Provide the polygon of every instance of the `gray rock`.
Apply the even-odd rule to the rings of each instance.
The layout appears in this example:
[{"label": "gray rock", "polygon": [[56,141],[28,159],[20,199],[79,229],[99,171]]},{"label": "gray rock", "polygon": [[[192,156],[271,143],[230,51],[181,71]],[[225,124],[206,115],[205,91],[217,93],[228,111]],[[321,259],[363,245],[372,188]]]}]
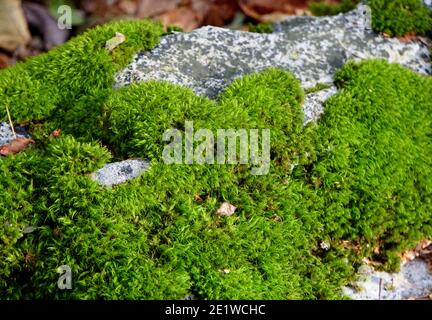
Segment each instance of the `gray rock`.
[{"label": "gray rock", "polygon": [[401,266],[400,272],[396,273],[391,273],[375,271],[371,266],[363,266],[359,269],[359,273],[363,279],[361,279],[355,283],[354,288],[350,287],[343,287],[343,292],[352,299],[359,300],[394,300],[417,299],[425,298],[432,294],[432,274],[428,267],[427,263],[418,258]]},{"label": "gray rock", "polygon": [[337,88],[333,86],[332,87],[322,90],[306,95],[303,107],[304,117],[304,125],[308,124],[306,123],[317,121],[321,115],[324,111],[324,102],[330,97],[337,93]]},{"label": "gray rock", "polygon": [[92,179],[105,186],[111,186],[123,183],[131,179],[135,178],[144,172],[148,170],[150,165],[148,161],[139,159],[132,159],[108,164],[91,175]]},{"label": "gray rock", "polygon": [[[0,146],[7,144],[13,140],[15,139],[15,137],[12,130],[11,131],[11,127],[8,123],[2,122],[0,122]],[[29,135],[19,128],[15,128],[16,137],[29,137]]]},{"label": "gray rock", "polygon": [[422,74],[431,74],[432,70],[430,65],[428,48],[420,42],[402,42],[397,39],[388,39],[374,33],[371,28],[371,14],[369,6],[359,5],[356,9],[348,13],[327,17],[293,17],[285,22],[274,25],[276,32],[269,34],[261,34],[210,27],[204,27],[189,33],[176,33],[162,38],[160,43],[152,50],[139,53],[128,67],[115,76],[115,87],[119,88],[133,82],[153,80],[164,80],[191,88],[198,94],[214,98],[236,78],[271,67],[277,67],[292,71],[301,82],[304,88],[312,87],[319,83],[331,84],[335,71],[346,63],[350,59],[359,60],[371,58],[382,58],[392,63],[399,63]]}]

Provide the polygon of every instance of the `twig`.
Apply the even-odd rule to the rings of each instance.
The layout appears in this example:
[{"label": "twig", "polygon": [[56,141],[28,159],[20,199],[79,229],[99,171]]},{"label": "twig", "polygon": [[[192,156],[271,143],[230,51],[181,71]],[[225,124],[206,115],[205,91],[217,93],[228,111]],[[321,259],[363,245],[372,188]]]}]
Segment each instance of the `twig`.
[{"label": "twig", "polygon": [[17,138],[14,128],[11,117],[8,106],[6,106],[7,116],[8,114],[9,123],[15,139],[17,139]]},{"label": "twig", "polygon": [[381,296],[382,282],[382,278],[380,278],[379,283],[379,295],[378,300],[381,300]]}]

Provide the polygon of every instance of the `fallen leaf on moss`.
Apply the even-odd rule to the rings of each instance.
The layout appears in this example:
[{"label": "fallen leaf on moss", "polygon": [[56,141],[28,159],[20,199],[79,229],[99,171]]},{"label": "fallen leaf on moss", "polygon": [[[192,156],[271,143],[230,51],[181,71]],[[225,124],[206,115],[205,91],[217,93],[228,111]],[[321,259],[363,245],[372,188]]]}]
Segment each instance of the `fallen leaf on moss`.
[{"label": "fallen leaf on moss", "polygon": [[219,269],[218,271],[223,274],[229,274],[230,272],[230,270],[225,268],[223,269]]},{"label": "fallen leaf on moss", "polygon": [[231,216],[236,211],[237,207],[228,203],[229,202],[224,202],[219,208],[216,213],[217,215],[224,216]]},{"label": "fallen leaf on moss", "polygon": [[411,261],[420,256],[426,256],[431,255],[432,251],[432,241],[428,240],[424,240],[419,242],[413,250],[408,250],[402,253],[400,256],[402,263],[405,263]]},{"label": "fallen leaf on moss", "polygon": [[60,238],[62,234],[60,229],[57,227],[53,229],[53,236],[56,238]]},{"label": "fallen leaf on moss", "polygon": [[376,246],[373,250],[373,253],[378,256],[378,254],[379,256],[381,251],[380,250],[380,246]]},{"label": "fallen leaf on moss", "polygon": [[282,222],[283,220],[279,215],[275,214],[273,214],[273,217],[272,215],[271,220],[275,221],[276,222]]},{"label": "fallen leaf on moss", "polygon": [[11,142],[0,147],[0,155],[5,156],[7,156],[11,154],[15,154],[20,152],[26,149],[30,144],[34,144],[35,142],[33,139],[29,138],[20,137],[11,141]]},{"label": "fallen leaf on moss", "polygon": [[195,201],[200,203],[204,201],[203,200],[201,196],[199,195],[195,195],[194,198]]},{"label": "fallen leaf on moss", "polygon": [[34,265],[36,261],[36,255],[31,251],[27,251],[24,255],[24,260],[26,265]]},{"label": "fallen leaf on moss", "polygon": [[56,138],[60,137],[61,133],[61,129],[57,129],[53,131],[52,134],[53,137]]},{"label": "fallen leaf on moss", "polygon": [[112,51],[126,40],[126,38],[122,33],[116,32],[116,36],[107,41],[105,47],[108,51]]}]

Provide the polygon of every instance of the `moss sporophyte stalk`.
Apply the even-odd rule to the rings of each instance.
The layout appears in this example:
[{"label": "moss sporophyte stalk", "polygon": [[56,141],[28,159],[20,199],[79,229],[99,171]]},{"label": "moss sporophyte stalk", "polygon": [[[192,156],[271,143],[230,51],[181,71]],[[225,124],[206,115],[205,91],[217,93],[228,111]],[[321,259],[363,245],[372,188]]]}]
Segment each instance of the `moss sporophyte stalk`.
[{"label": "moss sporophyte stalk", "polygon": [[[162,26],[145,21],[114,22],[89,31],[48,53],[0,72],[0,118],[7,122],[6,105],[15,123],[26,124],[36,143],[23,152],[0,159],[0,299],[182,299],[192,293],[200,299],[329,299],[342,297],[340,287],[349,282],[364,256],[382,262],[385,269],[396,269],[399,261],[398,253],[432,236],[432,140],[432,79],[397,65],[375,60],[347,64],[338,71],[334,80],[340,91],[325,103],[325,112],[317,122],[303,126],[302,106],[305,95],[297,79],[289,72],[271,68],[236,80],[220,96],[217,101],[195,95],[191,90],[162,81],[135,83],[118,90],[112,90],[114,74],[127,64],[136,51],[154,47],[163,33]],[[192,120],[195,135],[201,129],[210,130],[216,140],[218,129],[243,129],[250,135],[253,129],[261,133],[261,142],[266,139],[265,129],[272,130],[268,174],[252,175],[253,163],[213,164],[168,165],[162,157],[167,142],[162,139],[166,128],[176,128],[184,138],[187,122]],[[99,185],[88,176],[109,162],[136,157],[150,160],[150,170],[135,179],[111,188]],[[72,290],[58,290],[58,266],[69,266],[72,273]],[[127,41],[109,53],[103,45],[117,33],[122,33]],[[222,203],[229,203],[237,208],[231,216],[215,215]],[[62,135],[54,140],[50,134],[57,128],[62,128]],[[194,140],[194,154],[200,142]],[[263,145],[261,156],[268,154]]]}]

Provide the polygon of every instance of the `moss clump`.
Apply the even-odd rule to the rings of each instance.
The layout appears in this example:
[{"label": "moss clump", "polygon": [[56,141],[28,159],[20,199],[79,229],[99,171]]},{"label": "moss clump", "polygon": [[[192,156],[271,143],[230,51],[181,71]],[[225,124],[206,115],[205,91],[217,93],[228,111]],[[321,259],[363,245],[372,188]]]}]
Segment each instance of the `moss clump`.
[{"label": "moss clump", "polygon": [[427,177],[432,174],[431,139],[432,81],[431,77],[422,77],[399,66],[372,61],[360,65],[349,63],[335,77],[336,83],[343,87],[342,92],[327,102],[325,114],[320,120],[316,130],[316,144],[317,160],[310,172],[309,179],[317,184],[317,189],[324,200],[326,209],[321,220],[332,237],[356,241],[381,250],[380,260],[385,260],[422,237],[430,237],[432,233],[432,181]]},{"label": "moss clump", "polygon": [[[70,108],[73,102],[83,96],[100,95],[102,90],[112,86],[114,74],[127,64],[134,53],[141,49],[149,49],[156,45],[163,30],[162,26],[146,21],[124,21],[111,23],[102,27],[97,27],[76,38],[72,39],[62,46],[51,51],[47,54],[29,59],[25,64],[18,64],[0,73],[0,119],[5,119],[6,115],[5,106],[9,106],[15,121],[19,123],[45,119],[57,116],[56,111],[64,112]],[[116,32],[122,32],[126,37],[126,41],[111,52],[105,49],[105,43],[114,36]]]},{"label": "moss clump", "polygon": [[375,31],[386,33],[392,36],[401,36],[412,33],[419,34],[424,34],[427,32],[432,30],[432,10],[423,5],[422,0],[394,0],[390,1],[386,0],[368,0],[368,4],[371,6],[373,14],[372,19],[372,26]]},{"label": "moss clump", "polygon": [[[202,299],[341,299],[340,285],[348,283],[358,263],[366,256],[386,262],[388,267],[394,266],[396,253],[431,235],[432,183],[429,178],[432,172],[431,142],[432,79],[418,75],[402,67],[379,61],[368,61],[360,64],[349,63],[337,73],[335,81],[342,91],[327,102],[325,115],[316,123],[303,128],[301,106],[305,95],[297,80],[288,72],[272,69],[237,80],[215,101],[196,96],[191,90],[163,82],[149,82],[131,85],[114,92],[105,79],[94,87],[80,88],[81,72],[66,86],[61,82],[53,89],[66,104],[51,106],[52,96],[46,96],[43,110],[37,114],[15,107],[13,115],[21,119],[45,121],[31,123],[32,132],[38,136],[37,144],[19,154],[0,159],[0,242],[0,298],[77,299],[180,299],[191,293]],[[271,166],[268,175],[252,176],[248,165],[166,165],[161,158],[163,148],[162,133],[173,126],[183,132],[185,120],[193,120],[195,129],[205,128],[214,131],[220,128],[271,128]],[[113,188],[105,188],[92,181],[88,175],[115,158],[136,157],[147,157],[152,163],[150,170],[138,178]],[[0,84],[14,83],[9,89],[16,94],[39,84],[33,82],[34,64],[32,60],[17,67],[18,76],[29,75],[29,82],[13,82],[14,72],[0,72]],[[69,264],[73,273],[73,290],[60,291],[57,287],[57,267]],[[84,74],[100,72],[101,80],[113,76],[113,59],[101,68],[96,64]],[[236,205],[237,211],[232,217],[219,217],[214,213],[224,201]],[[59,47],[53,54],[39,57],[64,65],[62,51]],[[58,125],[63,131],[62,137],[54,139],[47,134]],[[32,105],[31,97],[23,95],[23,105]],[[328,250],[319,245],[324,241],[331,245]],[[380,248],[378,256],[374,256],[375,247]],[[98,38],[102,32],[90,34]]]},{"label": "moss clump", "polygon": [[313,93],[330,88],[331,86],[329,84],[325,83],[319,83],[314,86],[306,89],[305,90],[305,94],[309,94]]},{"label": "moss clump", "polygon": [[[10,173],[23,170],[28,180],[13,182],[25,185],[33,180],[31,200],[31,215],[21,216],[19,222],[11,220],[17,235],[14,243],[5,254],[16,252],[16,264],[6,263],[2,279],[3,297],[52,298],[181,298],[193,291],[201,298],[281,298],[339,297],[340,273],[335,278],[331,271],[335,262],[324,265],[309,249],[314,243],[314,233],[305,231],[298,216],[313,214],[313,202],[296,203],[295,197],[287,197],[287,193],[314,199],[307,186],[300,182],[287,185],[285,168],[294,152],[302,121],[300,107],[303,97],[298,81],[290,74],[283,71],[269,70],[263,73],[237,81],[222,95],[220,104],[196,96],[190,90],[159,82],[132,85],[112,94],[104,106],[110,111],[107,120],[112,145],[124,156],[146,156],[152,160],[152,169],[139,179],[113,189],[105,189],[92,182],[87,175],[109,159],[106,149],[95,143],[82,143],[69,136],[49,141],[43,146],[5,159]],[[162,144],[159,137],[165,129],[180,125],[187,118],[194,120],[194,127],[215,129],[225,127],[262,128],[273,127],[272,137],[276,140],[272,157],[275,163],[272,174],[261,178],[251,176],[246,166],[165,165],[160,158]],[[56,288],[56,269],[60,263],[69,265],[74,271],[74,291],[62,292]],[[214,213],[223,200],[238,205],[237,215],[231,218],[218,218]],[[21,228],[28,224],[38,227],[33,233],[24,235]],[[306,230],[315,230],[315,226],[307,225]],[[25,163],[25,171],[17,159]],[[25,259],[31,253],[31,263]],[[265,102],[269,109],[261,109]],[[10,220],[11,214],[3,217]]]},{"label": "moss clump", "polygon": [[359,0],[343,0],[339,3],[331,4],[325,3],[321,0],[322,1],[313,1],[313,2],[309,4],[309,8],[314,15],[319,16],[338,15],[336,14],[347,12],[354,9],[359,2]]},{"label": "moss clump", "polygon": [[249,32],[262,33],[271,33],[274,31],[273,24],[270,22],[264,22],[255,25],[250,23],[248,25]]},{"label": "moss clump", "polygon": [[[385,33],[391,36],[402,36],[408,34],[424,34],[432,30],[432,11],[422,4],[422,0],[368,0],[364,2],[372,8],[372,26],[375,31]],[[321,1],[314,1],[309,6],[312,13],[317,16],[335,15],[340,13],[349,11],[354,9],[356,5],[361,1],[357,0],[343,0],[339,3],[333,4],[328,4]]]}]

